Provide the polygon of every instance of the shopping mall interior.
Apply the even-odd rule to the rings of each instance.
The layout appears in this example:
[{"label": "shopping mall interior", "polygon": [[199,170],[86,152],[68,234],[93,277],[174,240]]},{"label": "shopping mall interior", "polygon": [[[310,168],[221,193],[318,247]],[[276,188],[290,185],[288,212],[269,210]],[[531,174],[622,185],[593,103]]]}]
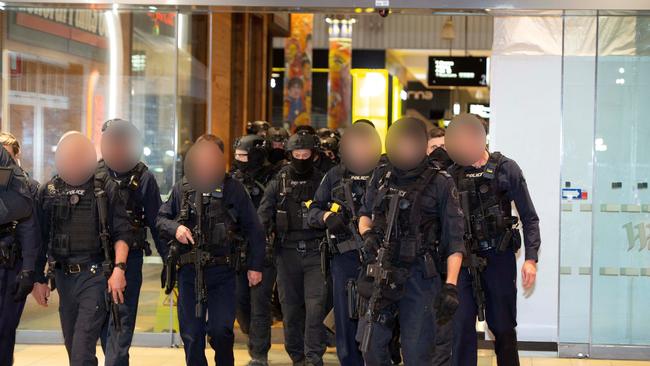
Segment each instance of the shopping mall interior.
[{"label": "shopping mall interior", "polygon": [[[232,142],[244,133],[247,122],[260,120],[291,129],[304,124],[341,130],[361,118],[372,120],[383,138],[392,122],[407,114],[444,128],[455,115],[469,111],[489,121],[489,149],[506,153],[520,162],[540,216],[543,236],[536,287],[518,292],[518,335],[523,365],[650,365],[650,317],[647,311],[650,295],[650,193],[647,182],[650,175],[650,125],[646,117],[650,110],[650,4],[644,1],[496,1],[428,2],[423,0],[287,1],[100,1],[96,4],[86,1],[0,2],[1,127],[22,141],[22,167],[41,183],[54,175],[54,152],[60,136],[68,130],[79,130],[97,143],[104,120],[119,117],[133,122],[144,134],[143,159],[158,182],[164,200],[181,176],[182,157],[194,140],[207,131],[222,137],[228,159],[233,159]],[[173,295],[167,296],[160,287],[161,258],[155,252],[145,260],[132,358],[139,365],[170,365],[184,362]],[[56,291],[45,309],[29,298],[18,331],[15,365],[66,364],[60,329]],[[491,333],[479,322],[480,365],[495,365]],[[282,323],[273,325],[272,365],[291,364],[282,347]],[[237,330],[236,363],[243,365],[248,361],[245,336]],[[327,349],[326,364],[338,364],[334,349]]]}]

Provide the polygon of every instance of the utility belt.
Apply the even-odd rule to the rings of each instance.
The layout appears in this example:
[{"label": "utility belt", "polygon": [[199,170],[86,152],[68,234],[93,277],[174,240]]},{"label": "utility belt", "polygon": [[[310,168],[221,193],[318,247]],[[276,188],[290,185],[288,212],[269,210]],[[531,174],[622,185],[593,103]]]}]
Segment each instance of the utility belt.
[{"label": "utility belt", "polygon": [[11,234],[0,238],[0,268],[9,269],[15,268],[16,264],[22,257],[21,246],[19,242],[15,240],[15,237]]},{"label": "utility belt", "polygon": [[[219,266],[224,265],[233,266],[233,262],[231,256],[216,256],[208,254],[201,259],[205,267]],[[187,265],[194,265],[195,257],[193,253],[189,252],[179,256],[177,264],[180,268]]]},{"label": "utility belt", "polygon": [[504,252],[509,249],[511,249],[516,252],[520,248],[521,244],[521,238],[519,232],[517,228],[506,228],[503,233],[497,237],[478,241],[476,251],[480,253],[492,250],[496,250],[500,252]]},{"label": "utility belt", "polygon": [[65,275],[71,275],[80,273],[88,271],[94,274],[98,273],[98,272],[102,271],[102,263],[93,261],[90,262],[73,264],[67,263],[62,263],[57,261],[54,265],[55,269],[63,271]]},{"label": "utility belt", "polygon": [[318,252],[320,249],[321,239],[315,238],[316,239],[300,240],[283,240],[280,244],[280,248],[285,249],[295,249],[299,253],[303,255],[313,252]]},{"label": "utility belt", "polygon": [[344,254],[348,252],[353,251],[359,250],[363,246],[363,242],[355,241],[353,236],[348,237],[344,240],[339,240],[335,237],[327,235],[327,241],[329,249],[331,255]]}]

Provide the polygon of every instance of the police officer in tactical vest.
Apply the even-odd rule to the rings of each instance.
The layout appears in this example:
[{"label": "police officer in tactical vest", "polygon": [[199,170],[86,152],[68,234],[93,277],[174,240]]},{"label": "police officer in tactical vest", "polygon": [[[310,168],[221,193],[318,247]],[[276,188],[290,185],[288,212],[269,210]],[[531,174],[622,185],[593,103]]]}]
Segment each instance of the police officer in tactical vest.
[{"label": "police officer in tactical vest", "polygon": [[331,258],[331,262],[323,262],[323,266],[330,267],[333,289],[333,298],[336,332],[336,350],[340,364],[344,366],[363,366],[364,362],[356,340],[357,323],[358,317],[356,283],[361,265],[359,252],[363,243],[358,230],[358,215],[367,181],[378,162],[381,152],[381,141],[374,127],[365,123],[355,123],[346,130],[341,142],[341,150],[343,162],[326,174],[314,196],[314,200],[309,211],[309,221],[312,226],[327,229],[327,240],[324,250]]},{"label": "police officer in tactical vest", "polygon": [[234,326],[236,307],[235,289],[236,278],[233,254],[236,233],[240,233],[248,244],[247,253],[247,274],[249,287],[261,283],[264,260],[265,242],[264,232],[252,202],[244,186],[238,181],[225,174],[225,162],[223,152],[223,144],[219,138],[213,135],[203,135],[190,149],[185,160],[185,177],[175,185],[167,202],[162,205],[158,216],[157,225],[161,235],[175,239],[170,242],[166,262],[166,292],[170,293],[178,281],[178,314],[181,336],[184,346],[187,365],[196,366],[208,365],[205,356],[205,338],[207,333],[210,345],[215,351],[215,363],[220,366],[234,365],[233,345],[234,341]]},{"label": "police officer in tactical vest", "polygon": [[289,138],[289,134],[285,128],[281,127],[269,127],[266,138],[268,143],[267,147],[269,152],[268,157],[269,162],[274,166],[278,166],[278,171],[280,165],[282,165],[285,160],[286,156],[285,145]]},{"label": "police officer in tactical vest", "polygon": [[[245,241],[240,241],[236,250],[236,257],[239,261],[236,265],[238,273],[237,286],[237,320],[243,332],[248,335],[248,349],[251,359],[249,366],[263,366],[268,364],[268,352],[271,346],[271,331],[272,319],[271,304],[276,274],[273,262],[273,250],[267,242],[266,254],[263,270],[263,279],[259,286],[249,288],[246,273],[246,262]],[[267,143],[264,138],[254,134],[250,134],[237,139],[234,145],[235,153],[232,176],[243,184],[248,192],[256,209],[259,207],[266,186],[271,179],[275,169],[267,160]]]},{"label": "police officer in tactical vest", "polygon": [[124,292],[125,304],[119,307],[121,324],[117,325],[106,322],[101,333],[101,342],[106,358],[106,366],[129,364],[129,350],[134,331],[142,279],[143,255],[151,255],[150,243],[146,240],[148,227],[160,256],[165,259],[166,246],[160,241],[155,224],[158,211],[162,203],[158,185],[154,176],[140,159],[142,150],[142,139],[139,131],[132,123],[118,118],[105,122],[102,128],[101,148],[103,159],[99,164],[98,174],[113,180],[117,184],[119,194],[126,204],[128,217],[133,233],[133,241],[130,248],[126,271],[126,280],[129,285]]},{"label": "police officer in tactical vest", "polygon": [[[498,365],[519,365],[516,331],[516,262],[515,253],[522,244],[517,222],[522,222],[525,242],[525,262],[522,269],[523,288],[530,288],[535,282],[537,261],[540,244],[539,219],[529,194],[523,174],[516,162],[497,152],[489,153],[486,149],[486,132],[481,120],[474,115],[463,114],[454,118],[447,130],[446,145],[451,158],[457,163],[448,170],[457,184],[466,221],[466,242],[468,253],[458,281],[460,305],[454,320],[454,334],[452,363],[459,366],[477,365],[477,339],[475,329],[476,318],[486,321],[495,338],[495,349]],[[519,217],[512,216],[511,201],[514,201]]]},{"label": "police officer in tactical vest", "polygon": [[[60,303],[59,310],[65,343],[71,365],[97,365],[95,347],[109,310],[112,318],[118,315],[114,309],[124,302],[124,290],[126,286],[125,270],[132,234],[124,202],[120,197],[115,183],[96,174],[97,162],[94,145],[78,131],[64,134],[57,147],[55,161],[58,174],[39,189],[37,204],[43,241],[48,243],[48,274],[52,284],[59,292]],[[37,271],[43,273],[43,263]]]},{"label": "police officer in tactical vest", "polygon": [[[37,257],[41,250],[41,242],[37,224],[37,218],[34,205],[31,205],[32,215],[0,226],[0,356],[0,366],[9,366],[13,364],[13,359],[16,331],[25,303],[27,295],[32,292],[36,278],[35,273],[35,265]],[[14,136],[7,133],[0,133],[0,141],[4,148],[0,148],[0,165],[10,167],[19,179],[25,179],[26,176],[17,163],[20,146]],[[38,189],[37,187],[30,184],[30,188]]]},{"label": "police officer in tactical vest", "polygon": [[[464,251],[462,236],[463,217],[459,205],[457,192],[450,176],[443,171],[431,166],[426,155],[427,137],[424,122],[413,118],[402,118],[389,127],[386,144],[389,163],[376,169],[368,186],[361,211],[360,230],[364,238],[363,249],[365,265],[358,282],[358,291],[362,299],[359,309],[359,327],[357,337],[367,366],[391,364],[388,346],[392,335],[392,326],[396,315],[399,315],[403,361],[405,365],[430,365],[432,361],[432,350],[437,324],[444,324],[450,321],[458,304],[456,282]],[[440,276],[440,259],[435,257],[438,252],[447,258],[447,282],[442,286]]]},{"label": "police officer in tactical vest", "polygon": [[282,168],[268,185],[258,211],[261,219],[267,230],[275,233],[277,280],[284,319],[285,348],[295,365],[323,365],[322,357],[325,351],[325,329],[324,325],[326,292],[325,277],[321,274],[319,247],[324,235],[324,230],[311,228],[308,224],[308,208],[323,175],[313,166],[313,155],[316,150],[315,136],[306,131],[300,131],[292,136],[287,143],[287,150],[290,154],[290,163]]}]

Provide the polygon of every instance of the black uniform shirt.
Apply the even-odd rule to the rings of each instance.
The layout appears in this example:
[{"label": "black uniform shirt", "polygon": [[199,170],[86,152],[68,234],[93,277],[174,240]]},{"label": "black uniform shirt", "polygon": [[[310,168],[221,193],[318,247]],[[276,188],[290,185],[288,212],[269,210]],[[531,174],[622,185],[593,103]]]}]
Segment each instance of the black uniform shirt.
[{"label": "black uniform shirt", "polygon": [[[509,200],[514,201],[523,229],[526,260],[538,260],[538,253],[541,242],[539,226],[539,219],[529,193],[526,182],[521,169],[515,161],[504,156],[502,156],[500,164],[496,172],[497,188],[506,195]],[[465,169],[465,174],[470,174],[475,177],[482,175],[484,168],[464,167],[453,165],[449,170],[450,174],[455,177],[459,174],[461,170]]]},{"label": "black uniform shirt", "polygon": [[[254,206],[244,186],[238,181],[227,176],[223,185],[223,203],[225,208],[231,208],[235,215],[236,223],[239,229],[243,234],[249,244],[247,259],[248,259],[248,269],[255,271],[262,271],[265,255],[265,250],[266,242],[263,227],[261,225]],[[181,224],[177,220],[181,210],[183,196],[182,189],[183,182],[182,181],[175,184],[169,198],[160,208],[157,220],[157,227],[160,232],[170,238],[174,238],[177,230]],[[188,228],[192,229],[196,223],[190,222]],[[190,217],[191,221],[194,217]],[[226,255],[229,253],[222,253]]]}]

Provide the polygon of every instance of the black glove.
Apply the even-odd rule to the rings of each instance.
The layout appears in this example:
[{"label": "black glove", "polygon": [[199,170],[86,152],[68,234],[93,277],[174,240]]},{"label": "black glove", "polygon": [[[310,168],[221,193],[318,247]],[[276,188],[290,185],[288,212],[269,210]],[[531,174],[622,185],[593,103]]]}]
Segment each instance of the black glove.
[{"label": "black glove", "polygon": [[26,300],[26,298],[32,291],[35,279],[34,271],[21,271],[16,278],[16,285],[13,292],[15,302],[22,302]]},{"label": "black glove", "polygon": [[361,249],[361,259],[363,263],[367,263],[371,262],[375,260],[380,246],[379,238],[377,234],[371,230],[369,230],[363,234],[362,238],[364,239],[363,245]]},{"label": "black glove", "polygon": [[343,219],[342,215],[333,213],[326,218],[325,223],[331,235],[338,236],[349,235],[350,233],[348,228],[346,224]]},{"label": "black glove", "polygon": [[453,317],[456,311],[459,306],[458,291],[456,286],[452,284],[444,284],[440,292],[434,301],[434,308],[436,312],[437,325],[443,325],[449,322]]}]

